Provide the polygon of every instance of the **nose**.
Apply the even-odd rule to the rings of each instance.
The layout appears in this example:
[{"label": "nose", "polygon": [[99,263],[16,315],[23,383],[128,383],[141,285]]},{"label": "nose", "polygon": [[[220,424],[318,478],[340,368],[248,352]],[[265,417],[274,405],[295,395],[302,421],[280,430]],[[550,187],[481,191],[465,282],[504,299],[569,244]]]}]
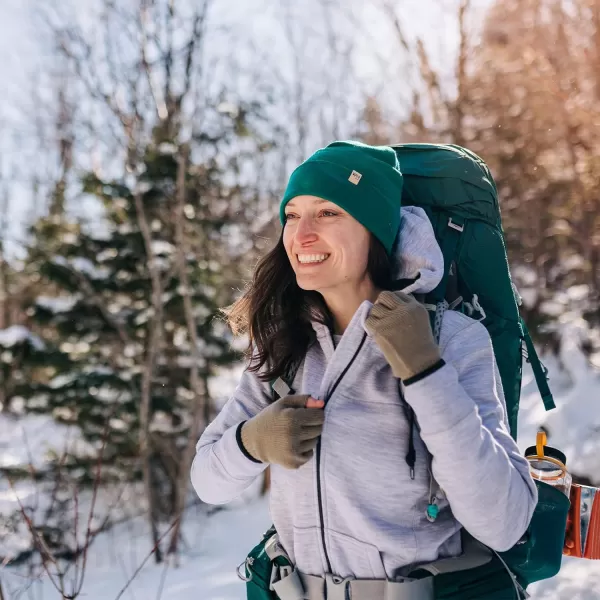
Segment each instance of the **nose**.
[{"label": "nose", "polygon": [[315,241],[317,238],[317,234],[314,225],[313,219],[308,216],[303,216],[298,219],[297,224],[295,235],[297,242],[302,245]]}]

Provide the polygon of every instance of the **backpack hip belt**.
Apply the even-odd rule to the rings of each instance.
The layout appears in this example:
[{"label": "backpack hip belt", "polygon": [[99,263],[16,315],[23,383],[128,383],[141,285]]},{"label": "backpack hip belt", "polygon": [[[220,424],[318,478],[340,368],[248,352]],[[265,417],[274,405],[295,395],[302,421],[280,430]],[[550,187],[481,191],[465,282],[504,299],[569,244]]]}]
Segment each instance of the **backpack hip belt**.
[{"label": "backpack hip belt", "polygon": [[[435,600],[434,577],[442,574],[474,569],[490,562],[493,556],[492,551],[463,530],[462,536],[463,550],[460,556],[442,559],[417,567],[414,572],[427,571],[432,575],[419,578],[405,577],[398,581],[357,579],[350,577],[344,578],[330,574],[322,577],[304,574],[293,566],[290,560],[290,566],[280,566],[273,562],[272,566],[270,586],[280,600],[346,600],[350,598],[354,600]],[[281,556],[289,561],[289,557],[279,542],[278,536],[275,532],[265,544],[265,551],[271,560]]]},{"label": "backpack hip belt", "polygon": [[402,581],[372,580],[365,580],[349,578],[343,578],[328,574],[323,577],[303,574],[295,568],[291,574],[277,582],[273,583],[273,589],[280,600],[346,600],[350,598],[354,600],[434,600],[434,594],[433,577],[418,579],[407,578]]},{"label": "backpack hip belt", "polygon": [[[356,579],[351,577],[344,578],[327,573],[324,577],[304,574],[292,565],[288,555],[280,543],[277,533],[273,533],[265,543],[264,550],[266,554],[272,562],[270,586],[280,600],[346,600],[350,598],[354,600],[434,600],[433,575],[421,579],[405,578],[399,581]],[[282,557],[289,561],[289,565],[279,565],[274,562],[277,557]]]}]

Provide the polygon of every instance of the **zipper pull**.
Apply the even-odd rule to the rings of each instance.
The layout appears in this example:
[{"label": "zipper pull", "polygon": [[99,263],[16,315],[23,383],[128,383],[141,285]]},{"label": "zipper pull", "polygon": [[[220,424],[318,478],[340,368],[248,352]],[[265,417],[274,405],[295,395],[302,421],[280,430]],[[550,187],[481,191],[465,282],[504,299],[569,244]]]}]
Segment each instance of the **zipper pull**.
[{"label": "zipper pull", "polygon": [[426,514],[428,521],[433,523],[437,519],[439,512],[439,508],[437,505],[437,500],[438,499],[434,498],[427,507]]}]

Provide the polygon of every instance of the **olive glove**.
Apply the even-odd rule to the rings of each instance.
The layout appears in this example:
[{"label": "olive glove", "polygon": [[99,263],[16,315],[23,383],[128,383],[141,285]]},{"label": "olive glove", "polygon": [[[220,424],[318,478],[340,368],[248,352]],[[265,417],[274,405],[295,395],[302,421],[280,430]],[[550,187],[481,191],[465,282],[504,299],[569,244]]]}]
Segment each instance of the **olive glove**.
[{"label": "olive glove", "polygon": [[426,308],[411,296],[402,292],[385,291],[380,294],[365,323],[366,328],[381,350],[392,369],[394,376],[406,382],[412,378],[425,373],[434,366],[443,365],[439,349],[433,337],[428,313]]},{"label": "olive glove", "polygon": [[[325,417],[323,407],[323,401],[312,400],[309,395],[295,395],[284,397],[271,404],[241,426],[241,441],[244,448],[251,458],[260,462],[277,464],[289,469],[297,469],[308,461],[312,456],[323,427]],[[316,407],[308,409],[307,404]]]}]

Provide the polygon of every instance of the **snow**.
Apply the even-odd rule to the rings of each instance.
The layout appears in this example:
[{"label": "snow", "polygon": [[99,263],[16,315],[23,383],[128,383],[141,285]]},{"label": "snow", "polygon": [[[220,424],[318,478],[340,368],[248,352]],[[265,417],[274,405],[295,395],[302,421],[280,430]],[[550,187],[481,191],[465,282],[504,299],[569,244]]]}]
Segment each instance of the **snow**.
[{"label": "snow", "polygon": [[162,240],[154,240],[151,245],[152,253],[155,255],[162,255],[160,254],[168,255],[172,254],[176,249],[174,245],[166,241]]},{"label": "snow", "polygon": [[566,454],[569,468],[574,473],[588,476],[600,487],[600,454],[599,450],[600,414],[600,371],[590,368],[589,364],[579,349],[581,341],[585,338],[587,327],[581,318],[561,326],[562,338],[561,349],[558,359],[552,358],[543,361],[550,372],[550,387],[555,395],[557,408],[549,412],[545,412],[537,391],[532,374],[528,371],[524,380],[518,434],[521,450],[535,443],[535,434],[538,427],[544,425],[548,432],[548,444],[559,448]]},{"label": "snow", "polygon": [[[52,418],[46,415],[36,415],[32,414],[21,418],[6,414],[0,414],[0,467],[10,467],[26,465],[30,465],[37,471],[43,470],[48,464],[50,453],[62,454],[66,449],[80,456],[95,456],[95,450],[82,439],[77,428],[56,423]],[[4,514],[4,507],[0,506],[0,514]]]},{"label": "snow", "polygon": [[36,299],[36,304],[41,307],[55,314],[57,314],[71,311],[77,303],[79,299],[77,296],[59,297],[51,297],[41,296]]},{"label": "snow", "polygon": [[62,387],[66,386],[75,381],[77,375],[71,374],[61,374],[51,380],[48,384],[50,388],[54,389],[58,389]]},{"label": "snow", "polygon": [[241,377],[244,368],[244,364],[240,364],[231,369],[226,369],[222,368],[217,370],[215,375],[209,381],[209,391],[212,398],[214,399],[216,407],[220,410],[232,394],[236,387]]},{"label": "snow", "polygon": [[140,194],[145,194],[149,192],[152,188],[152,187],[151,183],[144,181],[140,181],[142,182],[137,182],[135,186],[135,191]]},{"label": "snow", "polygon": [[[49,386],[54,389],[57,389],[68,385],[76,380],[78,376],[77,372],[69,373],[58,375],[49,382]],[[81,373],[86,375],[107,376],[115,375],[115,371],[111,368],[103,366],[87,366],[82,369]]]},{"label": "snow", "polygon": [[[245,600],[245,586],[236,576],[236,569],[270,524],[267,499],[258,497],[259,480],[237,500],[208,517],[205,505],[195,504],[188,509],[183,527],[185,542],[179,565],[156,565],[149,559],[121,598],[131,600],[150,598],[166,600]],[[555,411],[545,412],[530,368],[526,366],[523,382],[522,405],[519,421],[519,445],[522,450],[534,443],[536,430],[543,424],[549,429],[549,444],[557,446],[566,452],[571,470],[600,479],[600,457],[596,430],[600,425],[600,374],[591,368],[579,349],[580,340],[585,337],[585,325],[576,319],[561,323],[563,342],[559,358],[541,356],[551,375],[550,382],[558,407]],[[115,600],[132,575],[148,555],[150,543],[145,519],[131,518],[99,536],[90,549],[82,599]],[[600,562],[564,557],[562,571],[554,578],[530,586],[531,600],[599,600],[600,593]],[[4,568],[3,575],[6,599],[29,598],[43,600],[60,597],[45,575],[33,582],[17,568]],[[3,464],[26,460],[28,455],[16,433],[14,424],[4,423],[0,418],[0,459]],[[219,371],[210,382],[210,390],[220,408],[236,386],[243,366],[239,365],[232,369]],[[60,441],[60,428],[47,421],[50,434],[37,432],[35,437]],[[0,490],[0,512],[16,502],[6,490]],[[19,488],[20,497],[26,498],[34,492],[29,487]],[[134,495],[132,514],[140,510],[139,497]],[[29,596],[19,596],[25,586],[29,586]],[[30,415],[23,422],[34,423]],[[67,576],[67,593],[71,581]]]},{"label": "snow", "polygon": [[559,317],[565,310],[565,305],[557,299],[549,301],[543,302],[540,306],[540,312],[551,317]]},{"label": "snow", "polygon": [[572,286],[566,292],[570,299],[574,301],[582,301],[589,297],[590,297],[591,291],[590,286],[583,284],[582,285]]},{"label": "snow", "polygon": [[[177,566],[169,565],[156,565],[149,559],[121,598],[128,600],[154,599],[169,600],[240,600],[245,598],[245,584],[237,578],[235,569],[245,558],[247,549],[252,548],[270,525],[266,500],[256,499],[242,507],[220,511],[208,517],[200,506],[190,509],[183,530],[183,534],[189,547]],[[115,600],[137,569],[148,555],[149,539],[144,521],[138,518],[114,528],[111,532],[101,535],[91,548],[81,599]],[[11,569],[4,569],[3,582],[8,600],[15,600],[31,582]],[[30,594],[20,597],[47,600],[61,597],[45,576],[31,585]],[[72,577],[66,576],[67,597],[72,587]]]},{"label": "snow", "polygon": [[93,279],[106,279],[109,275],[110,271],[105,268],[97,268],[90,259],[82,257],[76,257],[70,260],[60,256],[54,258],[54,262],[58,265],[72,268],[82,273],[87,275]]},{"label": "snow", "polygon": [[558,576],[535,584],[528,588],[532,600],[598,600],[600,596],[600,561],[594,561],[564,557],[561,570]]},{"label": "snow", "polygon": [[160,144],[159,143],[158,150],[159,152],[164,155],[174,155],[176,154],[178,149],[176,145],[171,143],[164,142]]},{"label": "snow", "polygon": [[39,337],[29,331],[26,327],[15,325],[0,331],[0,346],[6,348],[10,348],[18,344],[28,341],[34,349],[41,351],[45,349],[45,345]]},{"label": "snow", "polygon": [[[580,350],[580,343],[588,329],[582,319],[574,319],[560,325],[561,339],[561,350],[558,358],[541,356],[550,374],[550,386],[555,398],[557,408],[546,413],[541,401],[533,374],[529,368],[525,368],[518,428],[518,442],[521,450],[535,443],[536,432],[542,424],[548,431],[548,444],[562,450],[567,455],[567,464],[571,472],[589,477],[600,486],[600,459],[598,430],[600,432],[600,372],[591,368]],[[536,583],[528,589],[534,600],[598,600],[600,596],[600,561],[594,561],[565,557],[560,573],[554,578]]]}]

